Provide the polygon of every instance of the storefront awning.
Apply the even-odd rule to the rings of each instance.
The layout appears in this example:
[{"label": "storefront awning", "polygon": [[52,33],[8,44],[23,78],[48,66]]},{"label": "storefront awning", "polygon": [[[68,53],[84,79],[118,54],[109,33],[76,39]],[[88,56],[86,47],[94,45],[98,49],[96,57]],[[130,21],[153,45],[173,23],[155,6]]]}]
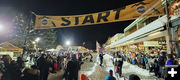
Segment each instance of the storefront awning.
[{"label": "storefront awning", "polygon": [[142,28],[127,36],[109,45],[104,48],[111,48],[116,46],[120,44],[127,43],[125,42],[130,41],[143,35],[149,35],[151,32],[151,34],[159,31],[165,28],[162,27],[166,24],[167,20],[167,17],[165,16],[167,15],[163,16],[160,18],[159,18],[145,26],[145,27]]}]

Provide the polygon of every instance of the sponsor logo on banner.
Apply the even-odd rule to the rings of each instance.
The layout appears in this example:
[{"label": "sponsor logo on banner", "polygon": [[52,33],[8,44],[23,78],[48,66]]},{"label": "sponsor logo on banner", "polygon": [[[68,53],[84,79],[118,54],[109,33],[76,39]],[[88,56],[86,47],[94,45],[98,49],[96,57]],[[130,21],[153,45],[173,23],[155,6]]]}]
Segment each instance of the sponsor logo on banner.
[{"label": "sponsor logo on banner", "polygon": [[44,17],[41,21],[41,25],[43,26],[47,26],[49,22],[49,19],[45,18]]},{"label": "sponsor logo on banner", "polygon": [[143,6],[141,6],[137,8],[137,12],[140,13],[144,13],[146,10],[147,9]]},{"label": "sponsor logo on banner", "polygon": [[[101,12],[89,14],[78,15],[62,16],[52,16],[36,15],[35,29],[42,29],[55,28],[68,27],[79,26],[83,26],[97,24],[101,24],[114,22],[121,21],[130,20],[138,18],[141,16],[142,17],[150,17],[162,15],[164,14],[164,10],[160,0],[146,0],[133,4],[117,9]],[[151,11],[147,13],[142,16],[141,15],[146,11],[152,7],[152,6],[157,3],[158,3],[158,5],[154,7]],[[159,14],[156,13],[158,10]],[[156,12],[154,11],[155,9],[156,11]]]}]

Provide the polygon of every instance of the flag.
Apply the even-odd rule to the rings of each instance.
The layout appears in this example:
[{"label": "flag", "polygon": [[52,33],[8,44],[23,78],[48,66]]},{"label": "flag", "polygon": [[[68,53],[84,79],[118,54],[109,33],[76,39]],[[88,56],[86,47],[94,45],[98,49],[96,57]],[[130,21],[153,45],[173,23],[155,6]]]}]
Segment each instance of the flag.
[{"label": "flag", "polygon": [[97,53],[99,53],[101,48],[99,43],[96,41],[96,49]]}]

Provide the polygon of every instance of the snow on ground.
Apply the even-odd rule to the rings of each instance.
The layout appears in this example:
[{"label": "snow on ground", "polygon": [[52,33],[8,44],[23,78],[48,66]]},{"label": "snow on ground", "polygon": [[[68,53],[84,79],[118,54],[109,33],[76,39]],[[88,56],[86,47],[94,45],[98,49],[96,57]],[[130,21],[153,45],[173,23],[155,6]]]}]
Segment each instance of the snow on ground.
[{"label": "snow on ground", "polygon": [[[127,73],[128,74],[137,74],[135,75],[150,77],[154,75],[152,74],[150,74],[149,71],[138,67],[137,65],[133,65],[125,61],[124,61],[122,70],[122,74],[127,75],[124,77],[128,77]],[[105,55],[104,56],[104,61],[106,61],[106,70],[108,73],[111,68],[113,71],[114,72],[114,67],[112,62],[112,58],[113,58],[111,55],[107,54]],[[124,80],[124,78],[122,77],[118,80]],[[115,72],[113,75],[114,76],[117,78],[117,76],[115,76]]]},{"label": "snow on ground", "polygon": [[115,74],[114,65],[113,67],[112,59],[113,57],[107,54],[105,54],[104,57],[104,59],[106,63],[106,71],[109,72],[109,70],[113,70],[113,76],[118,80],[124,80],[124,78],[123,77],[119,78],[117,78],[117,76]]},{"label": "snow on ground", "polygon": [[124,67],[130,67],[128,68],[124,68],[122,69],[122,73],[126,74],[127,73],[132,73],[132,72],[136,74],[138,74],[144,76],[150,76],[149,71],[138,67],[138,66],[130,64],[130,63],[124,61],[123,66]]},{"label": "snow on ground", "polygon": [[114,68],[111,58],[112,60],[112,56],[111,56],[107,54],[105,54],[104,57],[104,59],[106,63],[106,70],[108,73],[110,69],[113,70],[114,73]]},{"label": "snow on ground", "polygon": [[[88,71],[87,71],[84,73],[85,75],[90,76],[95,70],[97,65],[98,57],[96,57],[93,67]],[[97,56],[96,54],[95,56]]]}]

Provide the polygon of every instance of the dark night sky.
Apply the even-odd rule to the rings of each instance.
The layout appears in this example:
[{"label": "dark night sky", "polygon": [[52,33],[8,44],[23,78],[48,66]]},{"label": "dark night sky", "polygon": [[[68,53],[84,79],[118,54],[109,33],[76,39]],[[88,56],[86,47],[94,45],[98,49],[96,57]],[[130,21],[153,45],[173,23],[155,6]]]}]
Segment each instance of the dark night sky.
[{"label": "dark night sky", "polygon": [[[0,0],[0,15],[4,14],[8,15],[9,14],[14,10],[33,11],[37,14],[50,15],[60,15],[58,16],[67,15],[77,15],[91,13],[104,11],[114,9],[120,8],[120,7],[134,3],[143,0]],[[112,36],[116,34],[117,33],[121,33],[125,27],[129,25],[132,21],[122,21],[124,22],[119,22],[103,24],[93,25],[87,26],[83,26],[68,28],[63,28],[57,29],[58,31],[58,38],[57,42],[62,45],[67,40],[72,40],[73,45],[82,45],[83,42],[86,42],[86,47],[91,49],[95,49],[95,44],[96,40],[101,44],[103,44],[107,39],[107,38]],[[0,16],[0,21],[2,20],[2,16]],[[9,12],[7,11],[9,8]],[[4,9],[4,13],[3,11]]]}]

